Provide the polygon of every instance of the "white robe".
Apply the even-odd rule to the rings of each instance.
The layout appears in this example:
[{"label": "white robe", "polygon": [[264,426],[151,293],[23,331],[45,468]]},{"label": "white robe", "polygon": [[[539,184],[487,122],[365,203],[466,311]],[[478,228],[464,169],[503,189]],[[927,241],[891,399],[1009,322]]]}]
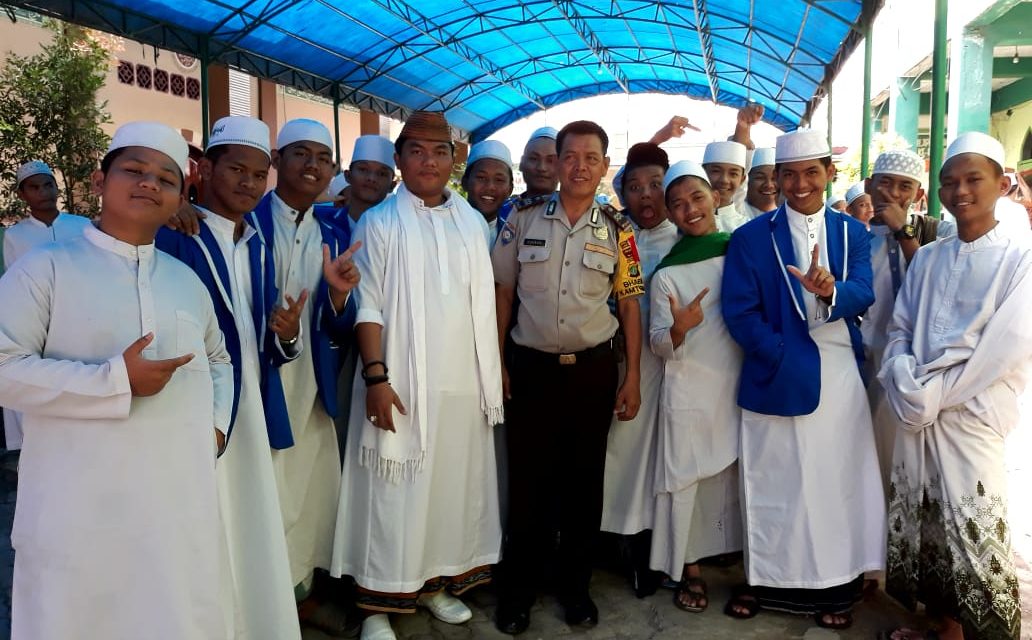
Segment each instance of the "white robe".
[{"label": "white robe", "polygon": [[[482,408],[479,370],[474,346],[470,270],[461,233],[448,206],[416,210],[423,246],[423,284],[425,309],[411,311],[424,314],[427,332],[434,337],[426,342],[427,423],[425,457],[420,470],[395,482],[377,472],[376,465],[361,464],[362,434],[367,425],[366,388],[359,376],[355,382],[339,505],[331,575],[351,575],[362,588],[389,593],[411,593],[419,590],[428,579],[459,575],[482,565],[497,563],[500,555],[501,539],[493,430]],[[391,261],[386,239],[393,236],[383,215],[366,213],[355,237],[365,245],[356,260],[362,276],[358,289],[360,315],[389,317],[394,291],[385,289],[385,272]],[[391,340],[391,326],[384,326],[384,341]],[[413,412],[413,402],[402,399],[408,411]],[[488,240],[488,228],[483,224],[484,243]]]},{"label": "white robe", "polygon": [[322,234],[311,208],[304,213],[300,224],[295,223],[298,215],[273,192],[272,207],[274,226],[273,245],[277,288],[283,305],[287,294],[296,300],[305,288],[310,294],[301,315],[301,354],[297,359],[281,367],[280,372],[295,446],[272,452],[273,461],[286,536],[293,584],[308,583],[315,568],[328,568],[332,553],[334,518],[340,483],[340,458],[334,422],[326,412],[319,397],[312,359],[314,351],[311,341],[311,316],[318,285],[322,279]]},{"label": "white robe", "polygon": [[[219,591],[222,565],[216,483],[214,427],[227,432],[233,396],[232,369],[210,299],[193,271],[150,245],[132,247],[88,225],[82,237],[43,248],[22,258],[0,281],[0,402],[25,412],[25,433],[12,542],[16,551],[12,637],[18,640],[47,640],[88,637],[109,640],[227,638]],[[149,397],[132,397],[122,351],[147,332],[156,336],[142,356],[159,360],[193,352],[195,358],[177,370],[161,392]]]},{"label": "white robe", "polygon": [[[885,506],[866,395],[856,362],[845,320],[826,323],[827,309],[812,295],[805,295],[806,310],[811,335],[819,350],[821,362],[820,398],[818,408],[811,414],[792,417],[765,415],[743,410],[740,458],[745,539],[745,565],[747,582],[754,586],[819,589],[845,584],[863,573],[884,568]],[[807,216],[787,211],[795,254],[805,272],[815,242],[820,245],[820,265],[828,265],[826,232],[823,214]]]},{"label": "white robe", "polygon": [[[738,472],[739,435],[741,412],[737,404],[738,375],[742,359],[741,349],[728,333],[720,309],[723,255],[695,263],[667,267],[655,274],[650,288],[654,303],[649,335],[652,350],[665,364],[660,407],[655,484],[655,519],[650,566],[678,579],[685,563],[742,549]],[[683,344],[675,349],[669,332],[673,322],[668,296],[673,296],[684,307],[707,286],[710,290],[702,302],[704,321],[686,334]]]},{"label": "white robe", "polygon": [[[883,387],[876,379],[881,363],[897,291],[893,285],[892,262],[895,261],[900,287],[905,278],[908,265],[905,257],[887,225],[871,224],[870,229],[870,238],[872,273],[872,285],[876,299],[864,315],[861,326],[865,357],[865,377],[883,486],[888,488],[895,435],[898,429],[898,420],[885,399]],[[942,238],[957,234],[955,224],[948,220],[939,220],[936,236]]]},{"label": "white robe", "polygon": [[716,212],[716,218],[718,230],[727,233],[731,233],[743,224],[745,224],[749,219],[741,213],[735,205],[733,204],[727,206],[718,208]]},{"label": "white robe", "polygon": [[300,631],[273,465],[260,389],[260,371],[255,329],[252,317],[253,296],[248,241],[257,231],[246,224],[240,240],[234,241],[235,223],[216,214],[209,212],[206,222],[213,233],[229,271],[231,286],[226,302],[233,311],[236,328],[241,340],[241,377],[240,398],[230,441],[217,469],[220,508],[227,546],[232,589],[235,640],[300,640]]},{"label": "white robe", "polygon": [[[33,217],[28,216],[6,230],[2,237],[3,249],[4,270],[8,269],[19,258],[37,246],[50,242],[61,241],[82,235],[84,227],[91,223],[87,217],[61,212],[50,226]],[[22,417],[19,412],[4,408],[3,412],[6,449],[17,450],[21,448],[22,438]]]},{"label": "white robe", "polygon": [[[1027,237],[1011,237],[1002,224],[969,244],[954,236],[923,248],[916,254],[896,304],[879,378],[902,426],[895,443],[890,501],[888,588],[908,606],[918,601],[943,606],[964,625],[966,637],[1016,638],[1020,612],[1012,585],[1017,583],[1010,553],[1011,536],[1007,521],[1007,480],[1004,456],[1005,437],[1020,423],[1019,400],[1029,378],[1032,353],[1032,244]],[[978,588],[964,588],[973,582]]]},{"label": "white robe", "polygon": [[[606,454],[603,507],[601,530],[626,535],[634,534],[652,527],[654,499],[653,486],[656,424],[659,411],[659,394],[663,376],[663,362],[648,348],[647,337],[643,341],[640,360],[641,384],[641,403],[638,414],[632,421],[622,422],[614,417],[609,433]],[[656,268],[679,238],[677,228],[671,221],[665,220],[652,229],[634,229],[643,277],[648,282]],[[646,294],[639,298],[642,330],[647,332],[649,325],[649,295],[646,287]],[[621,381],[625,366],[621,363],[620,368]]]}]

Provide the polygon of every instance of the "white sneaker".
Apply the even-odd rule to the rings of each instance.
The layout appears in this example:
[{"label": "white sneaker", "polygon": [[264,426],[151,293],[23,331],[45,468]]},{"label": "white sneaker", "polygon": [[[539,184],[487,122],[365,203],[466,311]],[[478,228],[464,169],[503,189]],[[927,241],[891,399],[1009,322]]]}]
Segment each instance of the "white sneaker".
[{"label": "white sneaker", "polygon": [[396,636],[392,628],[387,614],[376,614],[368,617],[362,622],[360,640],[397,640]]},{"label": "white sneaker", "polygon": [[462,624],[472,618],[472,611],[459,599],[448,594],[443,590],[431,595],[420,595],[416,603],[426,608],[439,620],[451,624]]}]

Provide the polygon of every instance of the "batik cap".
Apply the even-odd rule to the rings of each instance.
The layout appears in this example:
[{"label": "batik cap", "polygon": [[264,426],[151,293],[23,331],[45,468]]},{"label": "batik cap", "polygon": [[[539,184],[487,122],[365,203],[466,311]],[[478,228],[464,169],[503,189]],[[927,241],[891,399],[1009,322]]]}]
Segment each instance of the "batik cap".
[{"label": "batik cap", "polygon": [[866,193],[865,188],[865,181],[861,181],[851,186],[846,192],[845,197],[847,205],[851,205],[855,201]]},{"label": "batik cap", "polygon": [[538,138],[548,138],[556,141],[558,134],[558,130],[553,127],[548,126],[544,126],[535,130],[528,139],[528,142]]},{"label": "batik cap", "polygon": [[303,118],[289,120],[281,128],[276,141],[276,146],[279,151],[291,144],[304,141],[321,144],[332,150],[334,146],[334,140],[328,128],[319,121]]},{"label": "batik cap", "polygon": [[269,147],[270,134],[267,124],[256,118],[244,116],[228,116],[219,119],[213,126],[206,151],[221,145],[239,145],[248,146],[258,149],[271,158],[271,151]]},{"label": "batik cap", "polygon": [[53,177],[54,175],[50,167],[45,162],[38,160],[35,160],[25,163],[18,168],[16,176],[16,187],[20,186],[23,181],[28,178],[37,175],[48,175]]},{"label": "batik cap", "polygon": [[742,167],[744,172],[746,165],[747,149],[743,144],[732,141],[719,141],[709,143],[705,148],[703,160],[702,164],[719,163],[731,164]]},{"label": "batik cap", "polygon": [[107,154],[122,148],[133,147],[142,147],[152,149],[163,153],[173,160],[180,169],[183,176],[186,176],[189,156],[189,152],[187,143],[181,134],[167,125],[157,122],[137,121],[126,123],[117,129],[107,150]]},{"label": "batik cap", "polygon": [[663,185],[664,195],[672,183],[681,177],[692,176],[700,178],[708,185],[710,184],[708,177],[703,167],[699,163],[689,160],[683,160],[677,162],[670,166],[664,177]]},{"label": "batik cap", "polygon": [[395,167],[394,155],[395,151],[393,143],[385,137],[378,135],[362,135],[356,139],[351,161],[373,161],[385,165],[393,171]]},{"label": "batik cap", "polygon": [[824,132],[811,129],[800,129],[780,136],[776,139],[775,160],[777,164],[817,159],[831,156],[831,150]]},{"label": "batik cap", "polygon": [[947,149],[943,164],[958,155],[966,153],[975,153],[986,157],[997,164],[1002,171],[1005,165],[1005,153],[1002,144],[994,138],[981,132],[968,132],[960,135],[951,143]]},{"label": "batik cap", "polygon": [[754,150],[749,169],[750,171],[754,168],[762,166],[771,166],[775,165],[775,148],[759,148]]},{"label": "batik cap", "polygon": [[467,168],[472,167],[474,163],[481,159],[488,158],[497,160],[511,168],[512,164],[511,155],[509,150],[506,145],[499,141],[493,140],[485,140],[473,145],[470,150],[467,160]]},{"label": "batik cap", "polygon": [[915,152],[904,149],[886,150],[878,156],[874,164],[872,175],[885,174],[908,178],[920,183],[926,172],[924,159]]},{"label": "batik cap", "polygon": [[451,131],[450,127],[443,112],[415,111],[407,118],[399,137],[434,142],[452,142]]}]

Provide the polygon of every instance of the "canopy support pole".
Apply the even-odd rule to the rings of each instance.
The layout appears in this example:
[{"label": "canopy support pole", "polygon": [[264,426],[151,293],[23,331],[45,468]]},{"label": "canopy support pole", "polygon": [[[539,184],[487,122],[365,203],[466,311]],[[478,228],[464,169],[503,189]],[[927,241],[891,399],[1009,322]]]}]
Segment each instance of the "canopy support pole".
[{"label": "canopy support pole", "polygon": [[944,138],[945,134],[947,68],[947,16],[948,0],[935,0],[935,17],[934,24],[930,136],[929,145],[928,213],[937,218],[941,217],[941,205],[938,192],[939,188],[939,171],[942,163]]},{"label": "canopy support pole", "polygon": [[[833,150],[833,100],[832,83],[829,82],[826,87],[827,97],[827,134],[828,148]],[[833,182],[829,180],[826,186],[826,199],[830,200],[833,190]]]},{"label": "canopy support pole", "polygon": [[333,123],[334,145],[335,159],[339,164],[341,160],[340,128],[339,117],[339,108],[341,103],[339,85],[335,82],[332,89],[333,103]]},{"label": "canopy support pole", "polygon": [[873,17],[869,2],[864,2],[864,9],[864,71],[861,154],[860,163],[860,179],[868,178],[868,172],[871,140],[872,120],[871,101],[872,81],[871,77],[872,69],[873,46],[872,39],[872,30]]},{"label": "canopy support pole", "polygon": [[209,102],[210,98],[209,83],[209,65],[208,38],[201,38],[201,44],[200,68],[201,78],[201,108],[202,130],[202,147],[206,149],[209,140],[210,124]]}]

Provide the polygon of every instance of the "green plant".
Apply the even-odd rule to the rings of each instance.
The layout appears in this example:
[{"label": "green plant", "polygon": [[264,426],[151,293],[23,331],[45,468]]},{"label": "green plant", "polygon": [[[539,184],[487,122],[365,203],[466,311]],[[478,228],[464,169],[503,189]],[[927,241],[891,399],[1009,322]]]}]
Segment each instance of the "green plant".
[{"label": "green plant", "polygon": [[[98,203],[90,188],[90,178],[110,140],[100,126],[111,121],[105,102],[98,103],[97,95],[106,78],[110,57],[104,45],[89,32],[74,25],[48,20],[44,25],[54,33],[52,41],[44,45],[39,53],[31,56],[21,56],[9,53],[0,71],[0,184],[13,186],[18,166],[29,160],[39,159],[48,163],[55,171],[65,210],[92,216],[98,211]],[[6,212],[22,209],[12,188],[5,188],[0,206]]]}]

